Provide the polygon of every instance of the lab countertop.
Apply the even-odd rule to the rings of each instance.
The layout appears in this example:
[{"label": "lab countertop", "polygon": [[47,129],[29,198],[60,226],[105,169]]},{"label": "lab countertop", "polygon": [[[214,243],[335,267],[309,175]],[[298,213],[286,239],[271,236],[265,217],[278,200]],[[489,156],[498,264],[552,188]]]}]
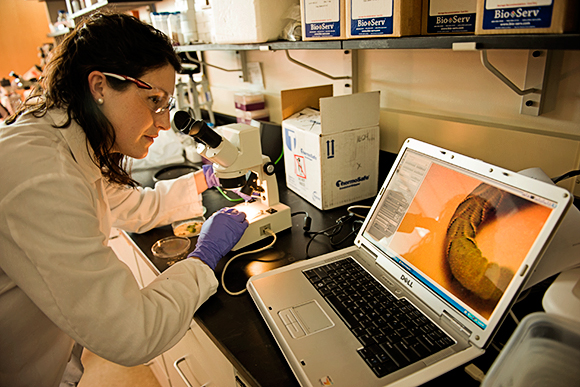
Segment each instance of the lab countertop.
[{"label": "lab countertop", "polygon": [[[203,304],[196,313],[195,318],[198,323],[249,383],[256,386],[298,386],[298,382],[286,362],[275,341],[247,292],[239,296],[229,296],[220,285],[216,294]],[[259,253],[245,255],[230,264],[225,277],[226,287],[231,291],[242,290],[250,276],[307,258],[306,247],[311,238],[303,232],[304,214],[292,216],[292,227],[277,234],[278,239],[272,248]],[[286,187],[284,176],[277,176],[281,202],[288,205],[293,213],[305,211],[312,219],[311,231],[322,230],[335,224],[336,220],[347,214],[347,206],[325,211],[319,210]],[[151,247],[157,240],[173,234],[170,226],[164,226],[142,234],[129,233],[128,235],[160,273],[167,268],[166,263],[154,257],[151,252]],[[498,350],[512,334],[516,326],[512,318],[507,318],[497,333],[493,345],[481,356],[472,362],[485,373],[498,355]],[[542,310],[541,299],[550,282],[545,281],[533,287],[524,300],[515,304],[513,310],[520,319],[532,312]],[[453,385],[480,386],[479,382],[468,376],[463,367],[459,367],[425,384],[425,386]],[[319,236],[310,244],[308,252],[310,257],[322,254],[352,245],[355,237],[351,235],[340,246],[332,246],[327,237]],[[223,207],[235,204],[227,200],[217,191],[213,189],[203,192],[203,202],[207,210],[206,217]],[[216,266],[216,278],[221,278],[223,268],[228,259],[240,252],[254,250],[270,243],[271,239],[267,238],[234,253],[230,253]],[[366,199],[357,205],[371,205],[374,199]],[[350,223],[340,235],[345,236],[350,232]],[[386,169],[386,173],[392,164],[384,165],[381,161],[381,170]],[[191,239],[194,247],[196,237]],[[384,177],[379,176],[379,181],[384,181]]]}]

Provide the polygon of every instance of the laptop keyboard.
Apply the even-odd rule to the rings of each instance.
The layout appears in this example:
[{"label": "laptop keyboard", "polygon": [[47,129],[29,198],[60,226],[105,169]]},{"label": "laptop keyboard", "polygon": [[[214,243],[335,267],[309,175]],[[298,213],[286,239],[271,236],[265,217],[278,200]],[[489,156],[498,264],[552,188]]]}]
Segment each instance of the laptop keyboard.
[{"label": "laptop keyboard", "polygon": [[454,340],[445,333],[419,310],[406,299],[398,299],[350,257],[305,271],[303,272],[317,290],[328,302],[362,344],[362,348],[357,350],[359,354],[378,377],[387,375],[454,344]]}]

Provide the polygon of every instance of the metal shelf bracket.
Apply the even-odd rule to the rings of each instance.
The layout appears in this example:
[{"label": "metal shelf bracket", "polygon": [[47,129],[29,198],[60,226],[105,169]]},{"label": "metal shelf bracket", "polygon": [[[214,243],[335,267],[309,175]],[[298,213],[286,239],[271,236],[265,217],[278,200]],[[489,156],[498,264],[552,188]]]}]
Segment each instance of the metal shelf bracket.
[{"label": "metal shelf bracket", "polygon": [[517,94],[522,96],[520,111],[521,114],[536,116],[541,115],[542,100],[545,80],[548,73],[549,55],[549,50],[529,50],[527,67],[524,84],[524,89],[521,89],[510,80],[495,67],[490,63],[487,57],[487,50],[481,50],[480,54],[482,65],[486,68]]},{"label": "metal shelf bracket", "polygon": [[340,76],[336,77],[319,70],[308,65],[298,61],[290,56],[288,50],[284,50],[286,54],[287,59],[291,62],[302,67],[332,80],[343,80],[352,79],[352,77],[350,76]]},{"label": "metal shelf bracket", "polygon": [[248,79],[248,75],[246,54],[243,50],[239,52],[241,64],[241,68],[237,69],[228,69],[211,64],[204,61],[197,60],[190,55],[188,51],[185,51],[185,54],[188,60],[201,65],[210,67],[218,69],[222,71],[229,72],[242,72],[242,77],[245,83]]}]

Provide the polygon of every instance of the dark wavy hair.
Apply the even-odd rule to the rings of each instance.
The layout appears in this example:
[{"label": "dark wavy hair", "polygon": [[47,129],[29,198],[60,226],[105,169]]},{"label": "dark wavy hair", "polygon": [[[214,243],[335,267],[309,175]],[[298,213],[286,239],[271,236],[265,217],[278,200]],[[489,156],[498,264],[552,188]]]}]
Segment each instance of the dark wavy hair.
[{"label": "dark wavy hair", "polygon": [[[60,128],[67,128],[74,119],[82,128],[87,135],[87,146],[92,148],[94,155],[93,161],[101,170],[104,177],[110,182],[134,187],[138,185],[126,170],[126,156],[111,151],[116,138],[112,125],[96,105],[89,88],[88,75],[94,70],[126,75],[138,78],[150,71],[156,70],[169,64],[177,71],[181,70],[180,60],[167,36],[149,25],[140,21],[134,17],[124,14],[97,12],[80,22],[72,32],[55,49],[36,88],[17,112],[6,120],[6,124],[12,124],[23,113],[29,112],[36,117],[44,116],[49,109],[56,108],[67,109],[67,120]],[[129,87],[129,82],[115,82],[107,79],[110,86],[119,91]]]}]

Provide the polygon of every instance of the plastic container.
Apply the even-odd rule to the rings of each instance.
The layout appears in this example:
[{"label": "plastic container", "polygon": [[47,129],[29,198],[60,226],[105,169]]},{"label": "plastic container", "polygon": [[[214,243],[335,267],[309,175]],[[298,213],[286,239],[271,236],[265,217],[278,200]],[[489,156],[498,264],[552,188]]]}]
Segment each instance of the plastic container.
[{"label": "plastic container", "polygon": [[154,11],[151,15],[151,20],[153,27],[159,30],[165,34],[169,37],[171,37],[171,34],[170,34],[168,22],[169,14],[168,12],[162,12],[158,13]]},{"label": "plastic container", "polygon": [[186,257],[189,251],[191,243],[189,239],[184,237],[171,236],[159,240],[150,248],[155,257],[167,261],[167,264],[170,265]]},{"label": "plastic container", "polygon": [[67,16],[67,12],[63,10],[60,10],[58,11],[57,22],[66,23],[68,20]]},{"label": "plastic container", "polygon": [[269,121],[269,111],[268,107],[263,109],[250,111],[245,111],[240,109],[236,109],[236,114],[237,122],[240,123],[250,124],[251,120],[264,121]]},{"label": "plastic container", "polygon": [[245,111],[250,111],[261,110],[265,108],[265,101],[263,93],[251,93],[247,92],[245,93],[235,93],[234,96],[235,108]]},{"label": "plastic container", "polygon": [[80,3],[78,0],[73,0],[71,5],[74,13],[80,12],[81,8]]},{"label": "plastic container", "polygon": [[190,44],[199,40],[198,35],[197,28],[195,10],[191,9],[180,13],[180,24],[183,41],[182,44]]},{"label": "plastic container", "polygon": [[536,312],[525,317],[521,322],[489,370],[481,385],[483,387],[520,387],[553,386],[563,387],[579,385],[580,377],[580,323],[575,321],[541,312]]},{"label": "plastic container", "polygon": [[180,12],[173,12],[168,14],[167,20],[168,26],[168,35],[171,39],[175,45],[180,45],[184,43],[183,35],[181,28],[181,16]]}]

